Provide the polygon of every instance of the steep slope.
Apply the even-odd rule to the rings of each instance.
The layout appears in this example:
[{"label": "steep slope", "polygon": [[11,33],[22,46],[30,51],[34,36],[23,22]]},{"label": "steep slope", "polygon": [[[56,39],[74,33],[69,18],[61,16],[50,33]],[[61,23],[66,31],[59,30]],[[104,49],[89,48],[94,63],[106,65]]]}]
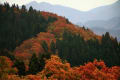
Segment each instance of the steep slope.
[{"label": "steep slope", "polygon": [[46,41],[48,45],[48,49],[50,46],[51,41],[53,41],[55,42],[56,41],[56,37],[54,36],[58,36],[59,39],[62,39],[62,35],[65,29],[66,30],[67,30],[73,33],[74,34],[78,34],[76,35],[80,34],[85,40],[94,39],[101,39],[101,37],[93,33],[91,30],[82,28],[83,27],[78,27],[69,22],[68,20],[60,16],[58,16],[55,14],[50,13],[46,12],[41,12],[42,16],[43,15],[47,20],[49,16],[54,17],[58,18],[57,19],[55,22],[51,23],[48,27],[47,32],[42,32],[37,35],[37,37],[34,37],[30,39],[24,41],[21,45],[16,48],[15,52],[14,52],[17,58],[27,60],[30,58],[33,53],[36,53],[38,56],[38,53],[44,53],[44,51],[41,45],[42,41]]},{"label": "steep slope", "polygon": [[[46,12],[37,11],[32,8],[31,6],[29,10],[27,10],[23,5],[21,9],[17,6],[16,5],[10,6],[9,5],[7,2],[5,5],[0,5],[0,16],[1,22],[0,27],[0,55],[5,56],[10,56],[9,53],[10,53],[9,51],[13,52],[14,51],[16,57],[18,58],[18,57],[24,60],[25,60],[31,57],[32,54],[34,53],[38,54],[39,53],[44,53],[43,48],[43,40],[44,42],[44,50],[47,49],[46,51],[50,52],[49,48],[49,44],[54,41],[55,44],[56,39],[59,44],[58,40],[64,41],[65,37],[65,36],[69,35],[69,39],[71,36],[72,41],[76,39],[79,41],[78,39],[81,39],[83,42],[91,39],[95,40],[96,39],[101,38],[101,37],[94,34],[91,30],[76,26],[69,21],[70,20],[63,18],[65,17],[58,16],[55,14],[50,13]],[[65,34],[65,32],[68,33],[70,34]],[[72,43],[74,43],[73,42],[69,42]],[[48,47],[45,46],[48,45]],[[13,49],[17,48],[16,49],[16,50]],[[12,54],[13,56],[15,55],[13,54]],[[42,42],[42,47],[41,45]],[[46,44],[45,42],[46,40]],[[77,44],[73,44],[75,45]],[[54,49],[56,49],[55,47]],[[4,20],[5,19],[7,20]]]}]

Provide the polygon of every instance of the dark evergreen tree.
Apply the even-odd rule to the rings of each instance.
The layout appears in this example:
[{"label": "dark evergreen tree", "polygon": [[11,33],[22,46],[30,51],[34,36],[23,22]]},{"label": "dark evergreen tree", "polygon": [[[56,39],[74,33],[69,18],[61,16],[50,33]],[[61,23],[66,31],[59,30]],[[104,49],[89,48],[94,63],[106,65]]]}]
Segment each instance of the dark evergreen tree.
[{"label": "dark evergreen tree", "polygon": [[22,11],[24,12],[28,11],[27,10],[25,5],[22,5]]},{"label": "dark evergreen tree", "polygon": [[40,64],[39,71],[42,71],[44,69],[45,63],[45,54],[44,53],[40,53],[39,56],[39,62]]},{"label": "dark evergreen tree", "polygon": [[28,73],[31,74],[35,74],[39,72],[40,64],[38,59],[36,55],[37,54],[33,54],[30,60],[29,65],[29,69]]},{"label": "dark evergreen tree", "polygon": [[45,65],[45,60],[50,58],[51,54],[52,53],[40,53],[39,55],[39,59],[38,57],[40,65],[39,70],[39,72],[43,70]]},{"label": "dark evergreen tree", "polygon": [[42,32],[46,32],[47,26],[48,28],[49,23],[53,22],[57,20],[58,19],[54,17],[50,17],[47,19],[42,16],[40,11],[37,11],[31,7],[27,10],[25,5],[24,5],[19,9],[18,5],[13,4],[12,6],[8,6],[10,5],[7,3],[3,4],[5,5],[0,4],[0,51],[6,49],[11,50],[9,51],[13,51],[16,47],[17,46],[19,46],[23,41],[32,37],[35,37],[38,33]]},{"label": "dark evergreen tree", "polygon": [[42,43],[42,46],[45,52],[48,52],[48,46],[46,42],[44,40]]},{"label": "dark evergreen tree", "polygon": [[[116,50],[118,46],[117,47],[117,43],[116,40],[111,38],[109,32],[105,32],[107,33],[104,35],[103,34],[102,40],[102,44],[101,48],[102,50],[101,55],[102,53],[101,58],[102,59],[109,65],[107,66],[118,65],[119,65],[119,61],[120,61],[118,54],[119,56],[119,52]],[[113,59],[114,59],[114,60],[113,61]]]},{"label": "dark evergreen tree", "polygon": [[14,68],[15,66],[18,70],[18,75],[22,76],[26,75],[25,66],[24,62],[19,60],[16,60],[14,64]]},{"label": "dark evergreen tree", "polygon": [[106,62],[108,66],[119,65],[120,65],[119,61],[120,61],[119,57],[119,53],[120,53],[117,40],[113,38],[111,38],[108,32],[104,35],[103,34],[102,41],[100,42],[96,39],[91,39],[87,41],[86,41],[79,35],[72,34],[66,30],[65,30],[63,34],[63,40],[58,40],[57,38],[56,43],[56,48],[58,52],[58,54],[62,59],[66,59],[67,61],[71,63],[71,66],[80,66],[78,65],[83,64],[89,61],[93,61],[95,58],[99,60],[101,59],[105,61],[105,64]]},{"label": "dark evergreen tree", "polygon": [[56,51],[56,46],[53,40],[50,45],[50,49],[55,55]]},{"label": "dark evergreen tree", "polygon": [[29,11],[29,12],[33,12],[33,10],[32,6],[30,6]]}]

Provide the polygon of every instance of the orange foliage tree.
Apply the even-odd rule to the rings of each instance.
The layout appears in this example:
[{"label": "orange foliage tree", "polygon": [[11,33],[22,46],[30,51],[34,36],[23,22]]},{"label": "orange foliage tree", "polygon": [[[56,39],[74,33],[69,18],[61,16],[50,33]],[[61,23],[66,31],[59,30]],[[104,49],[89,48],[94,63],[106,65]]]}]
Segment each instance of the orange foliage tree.
[{"label": "orange foliage tree", "polygon": [[80,67],[70,67],[70,64],[65,61],[63,61],[57,56],[53,55],[50,57],[52,58],[46,61],[45,69],[41,72],[39,74],[51,80],[92,80],[90,79],[95,80],[118,80],[120,77],[120,67],[116,66],[110,68],[106,67],[105,63],[103,61],[99,61],[95,60],[92,62],[88,62],[87,64],[79,66]]},{"label": "orange foliage tree", "polygon": [[29,75],[19,78],[21,77],[15,76],[11,76],[10,80],[119,80],[120,78],[120,67],[118,66],[114,66],[110,68],[108,67],[106,67],[105,63],[103,61],[99,61],[95,60],[93,62],[89,62],[84,65],[82,65],[78,67],[71,67],[69,63],[66,61],[62,61],[58,56],[54,55],[52,55],[50,59],[46,60],[46,64],[44,69],[36,75]]}]

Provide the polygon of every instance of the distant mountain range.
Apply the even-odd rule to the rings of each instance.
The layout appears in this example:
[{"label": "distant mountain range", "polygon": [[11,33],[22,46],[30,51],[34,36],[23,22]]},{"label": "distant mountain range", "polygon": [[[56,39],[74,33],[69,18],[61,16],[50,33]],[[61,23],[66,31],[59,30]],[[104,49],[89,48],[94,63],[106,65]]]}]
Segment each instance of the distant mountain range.
[{"label": "distant mountain range", "polygon": [[112,29],[113,28],[120,29],[120,17],[115,17],[109,20],[92,20],[85,23],[85,24],[88,28],[90,26],[92,28],[96,27],[99,28]]},{"label": "distant mountain range", "polygon": [[[120,42],[120,29],[108,29],[93,27],[95,28],[91,28],[95,33],[101,35],[105,33],[105,32],[109,32],[112,36],[117,37],[117,38]],[[119,27],[120,27],[120,26],[119,25]]]},{"label": "distant mountain range", "polygon": [[61,16],[64,16],[69,19],[72,23],[82,26],[84,25],[84,26],[92,29],[93,31],[98,33],[101,34],[107,31],[109,31],[113,36],[117,36],[119,39],[120,37],[118,33],[120,32],[120,1],[118,1],[112,4],[105,6],[95,8],[89,11],[80,11],[72,8],[66,7],[59,5],[54,5],[44,2],[38,3],[34,1],[32,2],[31,2],[27,4],[26,5],[26,6],[28,10],[31,5],[34,9],[36,9],[37,10],[50,12],[55,13]]},{"label": "distant mountain range", "polygon": [[92,20],[106,20],[110,19],[114,17],[120,17],[120,1],[118,1],[110,5],[99,7],[96,8],[89,11],[85,11],[85,12],[77,10],[72,8],[66,7],[59,5],[54,5],[44,2],[38,3],[34,1],[32,2],[31,2],[27,4],[26,5],[27,9],[28,8],[31,6],[35,9],[43,11],[46,11],[55,13],[61,16],[64,16],[74,23],[78,23],[80,22],[84,24],[86,22]]},{"label": "distant mountain range", "polygon": [[101,20],[89,21],[86,23],[85,24],[86,27],[89,27],[90,26],[93,31],[98,34],[102,34],[106,32],[110,32],[112,36],[117,36],[119,39],[120,41],[120,17],[115,17],[111,19],[106,21]]}]

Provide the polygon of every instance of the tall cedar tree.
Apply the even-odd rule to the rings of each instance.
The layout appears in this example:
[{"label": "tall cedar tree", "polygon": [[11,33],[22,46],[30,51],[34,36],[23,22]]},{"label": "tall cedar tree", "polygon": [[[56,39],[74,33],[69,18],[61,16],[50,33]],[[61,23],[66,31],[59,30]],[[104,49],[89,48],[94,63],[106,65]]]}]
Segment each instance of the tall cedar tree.
[{"label": "tall cedar tree", "polygon": [[48,46],[45,40],[44,42],[43,40],[42,45],[42,46],[45,52],[48,52]]},{"label": "tall cedar tree", "polygon": [[50,45],[51,52],[52,51],[55,55],[56,51],[56,46],[53,40]]},{"label": "tall cedar tree", "polygon": [[19,60],[16,60],[13,66],[17,68],[18,70],[18,75],[22,76],[25,75],[26,75],[25,66],[24,62]]},{"label": "tall cedar tree", "polygon": [[40,64],[38,59],[36,55],[37,54],[33,54],[30,60],[29,65],[29,69],[28,73],[31,74],[35,74],[39,72]]}]

